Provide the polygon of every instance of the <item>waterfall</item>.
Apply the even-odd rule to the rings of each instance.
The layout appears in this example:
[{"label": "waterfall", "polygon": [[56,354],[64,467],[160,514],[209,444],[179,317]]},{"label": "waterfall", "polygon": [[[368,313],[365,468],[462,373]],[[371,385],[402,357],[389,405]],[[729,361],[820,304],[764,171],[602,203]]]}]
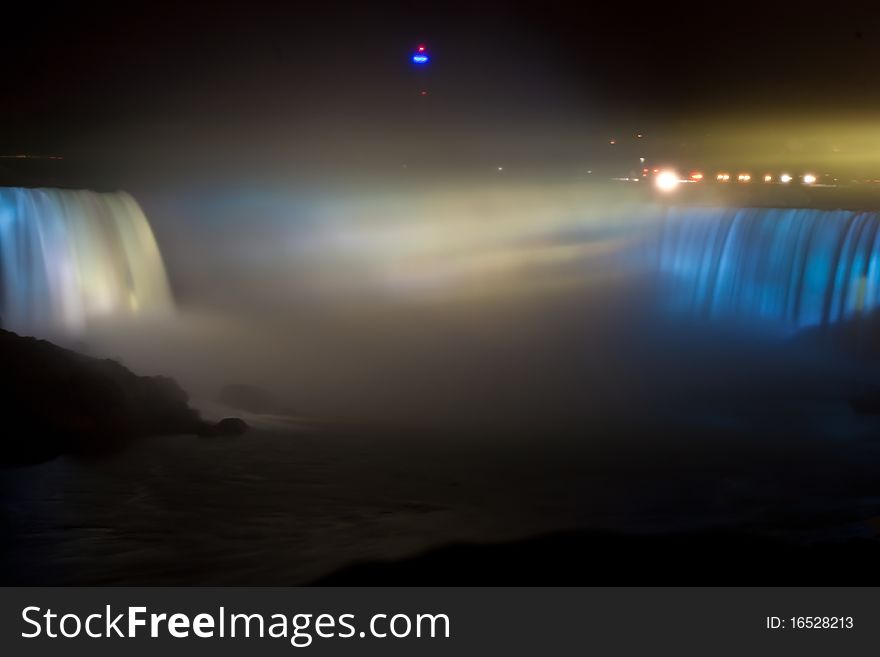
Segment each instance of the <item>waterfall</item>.
[{"label": "waterfall", "polygon": [[0,188],[0,325],[20,333],[39,334],[59,332],[76,334],[86,329],[90,322],[101,318],[136,317],[170,312],[173,303],[161,256],[148,221],[138,204],[129,194],[50,189]]},{"label": "waterfall", "polygon": [[735,317],[772,320],[796,328],[839,322],[876,309],[880,300],[880,214],[869,212],[753,208],[741,209],[709,208],[671,208],[666,212],[659,242],[659,269],[665,300],[675,308],[705,317]]}]

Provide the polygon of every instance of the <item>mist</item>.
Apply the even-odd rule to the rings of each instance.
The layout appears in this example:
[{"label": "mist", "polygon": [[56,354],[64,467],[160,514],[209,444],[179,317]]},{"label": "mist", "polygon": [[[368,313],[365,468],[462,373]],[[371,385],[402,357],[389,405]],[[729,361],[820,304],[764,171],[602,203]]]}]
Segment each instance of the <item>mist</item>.
[{"label": "mist", "polygon": [[290,417],[247,416],[258,425],[274,426],[305,421],[365,425],[385,431],[411,431],[417,440],[563,440],[604,444],[664,432],[692,421],[711,424],[754,413],[782,412],[823,398],[846,412],[846,397],[873,384],[875,377],[834,341],[817,345],[799,338],[803,330],[746,313],[739,307],[714,320],[695,308],[675,310],[688,289],[665,284],[658,257],[661,231],[670,214],[659,199],[613,185],[589,185],[504,178],[500,171],[496,179],[478,184],[449,180],[430,184],[311,189],[224,189],[187,195],[159,194],[140,198],[161,248],[178,307],[173,320],[144,320],[121,329],[117,322],[98,323],[82,338],[91,353],[118,358],[140,372],[169,374],[181,382],[204,413],[217,416],[230,412],[217,402],[219,389],[232,383],[260,386],[279,398]]}]

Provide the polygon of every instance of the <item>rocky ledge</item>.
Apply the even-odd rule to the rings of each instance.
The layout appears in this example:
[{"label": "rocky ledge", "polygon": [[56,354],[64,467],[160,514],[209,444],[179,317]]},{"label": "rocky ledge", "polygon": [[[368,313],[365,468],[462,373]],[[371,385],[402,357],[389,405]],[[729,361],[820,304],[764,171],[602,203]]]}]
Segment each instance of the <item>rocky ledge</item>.
[{"label": "rocky ledge", "polygon": [[60,455],[95,456],[119,450],[134,439],[150,435],[195,434],[204,436],[237,435],[245,431],[248,425],[236,418],[226,418],[216,425],[205,421],[190,405],[186,392],[172,379],[161,376],[138,376],[116,361],[91,357],[59,347],[49,342],[0,330],[0,420],[4,437],[0,451],[0,465],[15,465],[40,462]]}]

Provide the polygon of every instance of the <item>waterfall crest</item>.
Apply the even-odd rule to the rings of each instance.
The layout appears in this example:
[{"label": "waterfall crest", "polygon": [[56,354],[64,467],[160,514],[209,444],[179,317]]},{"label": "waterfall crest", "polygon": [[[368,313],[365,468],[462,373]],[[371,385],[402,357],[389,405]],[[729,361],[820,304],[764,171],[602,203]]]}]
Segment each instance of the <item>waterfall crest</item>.
[{"label": "waterfall crest", "polygon": [[160,252],[149,224],[138,203],[125,192],[103,193],[79,190],[0,188],[0,321],[3,327],[22,333],[35,334],[58,332],[75,333],[83,331],[90,322],[101,318],[169,313],[174,305]]},{"label": "waterfall crest", "polygon": [[828,211],[805,209],[782,209],[670,208],[665,215],[659,246],[659,267],[667,298],[674,307],[706,317],[734,316],[775,320],[795,328],[839,322],[876,309],[880,300],[880,215],[874,212]]}]

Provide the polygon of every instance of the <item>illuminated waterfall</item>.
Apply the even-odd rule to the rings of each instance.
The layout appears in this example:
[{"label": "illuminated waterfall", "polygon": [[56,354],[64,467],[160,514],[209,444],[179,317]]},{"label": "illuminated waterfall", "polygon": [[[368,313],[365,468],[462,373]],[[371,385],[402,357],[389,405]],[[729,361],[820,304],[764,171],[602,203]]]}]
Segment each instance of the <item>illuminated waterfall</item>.
[{"label": "illuminated waterfall", "polygon": [[22,333],[80,332],[96,319],[166,313],[172,309],[172,298],[159,250],[148,222],[137,202],[129,194],[47,189],[0,188],[0,326]]},{"label": "illuminated waterfall", "polygon": [[880,215],[872,212],[824,211],[805,209],[774,209],[672,208],[667,211],[660,239],[659,267],[667,299],[675,308],[706,317],[736,317],[776,321],[792,327],[803,327],[837,322],[876,309],[880,301]]}]

